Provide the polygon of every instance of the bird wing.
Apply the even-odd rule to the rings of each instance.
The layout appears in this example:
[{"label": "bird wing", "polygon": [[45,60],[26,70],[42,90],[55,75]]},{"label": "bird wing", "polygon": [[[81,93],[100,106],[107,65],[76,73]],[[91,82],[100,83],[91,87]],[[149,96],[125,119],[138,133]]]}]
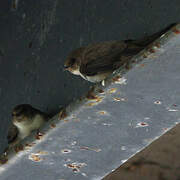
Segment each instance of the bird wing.
[{"label": "bird wing", "polygon": [[15,138],[16,139],[18,135],[18,130],[16,126],[12,125],[11,126],[8,131],[7,140],[8,140],[8,144],[14,142]]},{"label": "bird wing", "polygon": [[150,36],[137,40],[114,41],[111,41],[93,44],[90,45],[85,48],[83,54],[80,68],[80,72],[85,76],[91,76],[105,72],[116,69],[120,66],[125,62],[138,53],[148,45],[151,43],[161,35],[171,28],[174,24],[169,26],[165,29]]},{"label": "bird wing", "polygon": [[114,62],[118,61],[121,54],[126,48],[128,46],[122,41],[109,41],[107,42],[103,42],[89,45],[84,51],[82,58],[82,62],[80,68],[80,72],[84,75],[88,76],[92,76],[100,73],[109,71],[113,70],[113,68]]}]

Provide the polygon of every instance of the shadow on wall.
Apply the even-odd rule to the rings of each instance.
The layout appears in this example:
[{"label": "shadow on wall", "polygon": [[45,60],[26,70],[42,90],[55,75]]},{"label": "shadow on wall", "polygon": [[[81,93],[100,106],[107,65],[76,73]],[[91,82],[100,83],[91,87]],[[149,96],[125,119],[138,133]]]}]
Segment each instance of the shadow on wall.
[{"label": "shadow on wall", "polygon": [[58,112],[59,108],[69,103],[74,99],[80,97],[89,88],[90,84],[79,77],[74,76],[67,72],[63,71],[63,67],[64,59],[71,50],[94,41],[115,40],[119,40],[131,38],[139,38],[156,32],[170,24],[179,21],[180,17],[176,16],[179,12],[180,2],[169,2],[168,0],[150,1],[143,0],[140,2],[121,0],[108,1],[100,0],[85,1],[83,0],[75,1],[57,0],[53,1],[49,0],[30,1],[18,0],[10,1],[2,0],[0,8],[0,93],[1,119],[0,134],[0,146],[2,151],[6,145],[6,140],[7,130],[11,120],[11,111],[14,106],[18,104],[27,103],[31,104],[35,107],[52,114]]}]

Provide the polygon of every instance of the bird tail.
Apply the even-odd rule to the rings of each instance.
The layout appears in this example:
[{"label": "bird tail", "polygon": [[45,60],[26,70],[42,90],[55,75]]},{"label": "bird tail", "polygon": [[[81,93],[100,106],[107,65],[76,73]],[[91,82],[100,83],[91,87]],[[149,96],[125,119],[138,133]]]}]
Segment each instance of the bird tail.
[{"label": "bird tail", "polygon": [[148,45],[154,41],[169,30],[174,26],[178,24],[176,23],[174,23],[170,25],[164,29],[152,35],[136,40],[125,40],[126,43],[130,43],[135,45],[144,47]]}]

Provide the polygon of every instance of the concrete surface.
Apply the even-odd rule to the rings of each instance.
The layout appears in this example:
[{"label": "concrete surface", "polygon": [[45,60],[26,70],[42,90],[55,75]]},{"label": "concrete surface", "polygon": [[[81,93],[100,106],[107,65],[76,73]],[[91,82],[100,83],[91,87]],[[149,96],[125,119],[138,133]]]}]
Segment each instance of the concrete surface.
[{"label": "concrete surface", "polygon": [[179,141],[180,133],[180,124],[178,124],[178,125],[159,138],[159,139],[155,141],[142,151],[140,152],[130,159],[116,170],[104,178],[102,179],[105,180],[179,180],[180,178],[180,139]]}]

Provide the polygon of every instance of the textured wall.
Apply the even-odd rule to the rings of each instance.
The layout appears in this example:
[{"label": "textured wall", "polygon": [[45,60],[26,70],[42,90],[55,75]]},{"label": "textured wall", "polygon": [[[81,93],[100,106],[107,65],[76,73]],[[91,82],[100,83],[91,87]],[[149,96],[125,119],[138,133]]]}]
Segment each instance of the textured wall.
[{"label": "textured wall", "polygon": [[110,0],[106,1],[102,0],[73,0],[69,1],[65,0],[40,0],[36,1],[26,0],[14,0],[16,5],[9,0],[1,0],[0,9],[0,106],[1,110],[0,117],[1,122],[0,131],[0,146],[2,151],[6,144],[6,139],[7,129],[10,123],[10,114],[11,110],[16,104],[25,103],[29,103],[38,108],[47,112],[54,113],[62,106],[67,104],[87,90],[90,84],[81,79],[63,71],[63,62],[68,52],[75,48],[93,41],[97,41],[117,39],[137,38],[149,34],[156,32],[169,24],[180,20],[179,9],[180,11],[180,0],[175,0],[171,1],[167,0],[141,0],[137,1],[131,0]]}]

